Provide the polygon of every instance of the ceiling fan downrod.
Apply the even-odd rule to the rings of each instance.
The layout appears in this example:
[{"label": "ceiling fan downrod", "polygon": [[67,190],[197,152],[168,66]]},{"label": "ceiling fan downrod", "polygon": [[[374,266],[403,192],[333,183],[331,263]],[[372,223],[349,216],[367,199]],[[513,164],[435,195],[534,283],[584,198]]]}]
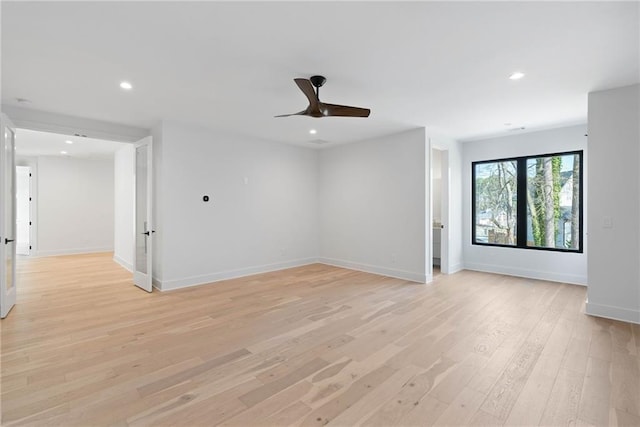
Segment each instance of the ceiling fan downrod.
[{"label": "ceiling fan downrod", "polygon": [[309,79],[314,87],[316,88],[316,95],[319,100],[319,90],[321,86],[323,86],[326,81],[326,77],[319,75],[314,75]]}]

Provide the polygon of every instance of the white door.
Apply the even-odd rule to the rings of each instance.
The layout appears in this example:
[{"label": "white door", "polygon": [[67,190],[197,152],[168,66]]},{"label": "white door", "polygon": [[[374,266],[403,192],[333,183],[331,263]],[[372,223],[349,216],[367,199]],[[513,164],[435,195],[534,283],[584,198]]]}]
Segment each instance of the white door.
[{"label": "white door", "polygon": [[2,114],[0,118],[0,129],[1,133],[0,144],[0,271],[0,317],[5,318],[16,302],[16,280],[15,276],[16,270],[16,247],[15,243],[16,229],[16,196],[15,173],[15,128],[6,115]]},{"label": "white door", "polygon": [[30,255],[31,245],[31,168],[26,166],[16,166],[16,253],[19,255]]},{"label": "white door", "polygon": [[134,281],[135,285],[149,292],[152,292],[152,245],[154,232],[152,222],[152,140],[150,136],[138,141],[135,145],[136,150],[134,175],[135,187],[134,191],[135,197],[135,224],[134,228],[135,232],[134,240],[135,244],[134,251]]}]

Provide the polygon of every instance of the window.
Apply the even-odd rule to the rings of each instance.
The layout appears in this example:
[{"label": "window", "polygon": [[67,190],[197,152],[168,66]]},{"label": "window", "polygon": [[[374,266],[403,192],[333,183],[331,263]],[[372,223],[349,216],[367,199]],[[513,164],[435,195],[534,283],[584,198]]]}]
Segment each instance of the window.
[{"label": "window", "polygon": [[481,243],[487,243],[509,245],[516,245],[517,225],[516,217],[517,213],[517,161],[513,160],[478,163],[474,165],[475,201],[475,241]]},{"label": "window", "polygon": [[472,203],[473,213],[472,244],[577,252],[582,252],[582,151],[476,162],[472,162]]}]

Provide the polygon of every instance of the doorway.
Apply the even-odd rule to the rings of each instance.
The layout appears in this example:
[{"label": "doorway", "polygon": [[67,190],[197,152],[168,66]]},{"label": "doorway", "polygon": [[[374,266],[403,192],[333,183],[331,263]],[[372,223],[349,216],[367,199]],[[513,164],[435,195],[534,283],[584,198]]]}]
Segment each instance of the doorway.
[{"label": "doorway", "polygon": [[449,260],[448,254],[449,240],[448,226],[447,222],[449,210],[449,175],[448,150],[431,147],[431,174],[432,240],[432,269],[434,278],[441,273],[449,274],[448,266]]},{"label": "doorway", "polygon": [[[1,139],[0,162],[3,166],[0,170],[0,236],[4,244],[0,245],[0,304],[3,318],[15,303],[20,280],[16,281],[17,212],[20,208],[20,251],[26,264],[34,257],[110,252],[114,255],[114,235],[122,235],[130,242],[132,258],[125,267],[132,278],[136,267],[134,246],[136,229],[135,220],[137,205],[133,188],[137,183],[136,176],[146,175],[147,223],[149,234],[155,231],[150,220],[152,171],[151,137],[138,139],[147,132],[141,129],[126,129],[84,119],[79,120],[87,125],[86,130],[77,128],[78,119],[59,116],[52,117],[53,122],[43,120],[41,115],[36,116],[16,111],[17,128],[6,114],[0,114]],[[96,160],[109,151],[112,159],[106,168],[110,171],[112,188],[115,167],[114,162],[114,145],[127,148],[132,153],[130,165],[125,174],[131,177],[131,200],[108,191],[103,191],[106,187],[94,188],[76,166]],[[113,212],[115,200],[124,200],[129,207],[126,215],[131,225],[125,232],[116,232],[113,218],[110,226],[99,227],[99,220]],[[136,147],[147,145],[149,149],[146,173],[136,173]],[[144,283],[135,283],[151,292],[151,253],[147,257]],[[119,141],[89,138],[84,133],[92,133],[101,137],[118,136]],[[91,215],[81,208],[101,206],[97,215]],[[105,171],[104,167],[84,167],[85,172]],[[16,187],[18,173],[22,177],[20,195]],[[147,247],[152,247],[151,234],[144,238]],[[65,162],[73,167],[58,167]],[[59,183],[57,191],[50,190]],[[81,232],[89,222],[90,228]],[[17,166],[26,167],[19,172]],[[29,133],[33,141],[27,141]],[[102,236],[102,243],[96,244]],[[18,208],[18,198],[22,204]]]},{"label": "doorway", "polygon": [[[16,197],[17,253],[33,257],[41,257],[111,253],[113,260],[131,273],[133,278],[135,262],[133,247],[135,243],[136,181],[136,145],[132,144],[18,128],[16,144]],[[150,180],[146,173],[151,167],[145,167],[143,176]],[[59,258],[60,262],[71,261],[71,258]],[[150,137],[143,142],[150,145]],[[145,204],[148,199],[143,195]]]},{"label": "doorway", "polygon": [[18,128],[16,143],[16,184],[22,187],[16,194],[18,216],[17,223],[23,244],[27,249],[31,246],[30,254],[37,257],[81,254],[113,251],[115,230],[114,213],[115,209],[114,160],[116,152],[123,148],[124,144],[114,142]]}]

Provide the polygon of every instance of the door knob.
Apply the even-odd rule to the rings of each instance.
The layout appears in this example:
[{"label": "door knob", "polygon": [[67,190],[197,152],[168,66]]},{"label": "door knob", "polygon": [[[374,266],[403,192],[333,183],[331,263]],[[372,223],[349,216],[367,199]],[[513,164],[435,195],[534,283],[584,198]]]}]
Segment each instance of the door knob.
[{"label": "door knob", "polygon": [[14,242],[14,239],[9,239],[5,238],[5,244],[7,244],[11,242]]}]

